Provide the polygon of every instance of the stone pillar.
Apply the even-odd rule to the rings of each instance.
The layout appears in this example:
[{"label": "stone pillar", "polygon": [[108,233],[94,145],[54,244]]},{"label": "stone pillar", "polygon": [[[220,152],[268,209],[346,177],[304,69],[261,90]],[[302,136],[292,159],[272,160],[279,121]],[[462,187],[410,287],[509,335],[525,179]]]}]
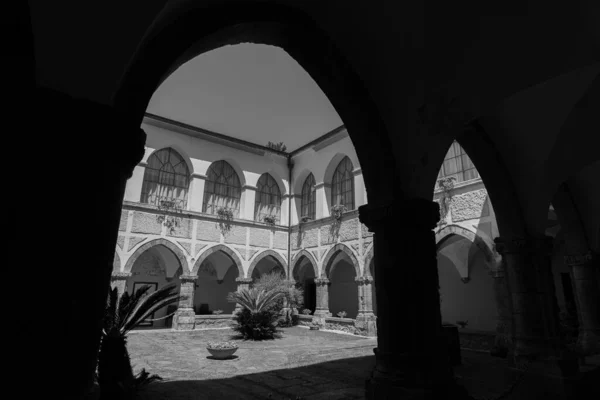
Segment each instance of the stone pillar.
[{"label": "stone pillar", "polygon": [[195,326],[195,312],[193,308],[194,301],[195,283],[199,276],[193,275],[181,275],[179,278],[181,283],[180,294],[185,297],[180,300],[179,303],[178,308],[173,318],[173,330],[193,330]]},{"label": "stone pillar", "polygon": [[598,256],[594,257],[592,252],[585,254],[565,256],[565,263],[569,266],[572,275],[579,322],[579,334],[577,344],[578,349],[585,355],[597,354],[600,350],[599,342],[600,334],[600,294],[597,275],[599,268],[599,260]]},{"label": "stone pillar", "polygon": [[355,279],[358,284],[358,293],[359,305],[358,314],[355,321],[355,327],[367,336],[377,336],[376,322],[376,318],[373,312],[372,297],[372,290],[373,276],[362,276]]},{"label": "stone pillar", "polygon": [[[374,248],[375,290],[378,310],[377,331],[376,365],[366,384],[366,399],[434,399],[446,397],[466,398],[466,392],[455,384],[445,339],[442,332],[435,236],[433,231],[439,219],[439,205],[431,200],[421,199],[402,200],[398,198],[394,203],[384,206],[365,205],[359,208],[359,219],[374,235]],[[398,318],[410,322],[402,324]]]},{"label": "stone pillar", "polygon": [[555,295],[555,291],[550,259],[552,239],[547,237],[534,238],[530,237],[526,239],[515,239],[495,238],[496,248],[505,260],[505,267],[506,282],[512,307],[513,324],[512,328],[513,346],[515,361],[522,359],[546,359],[558,356],[561,349],[558,316],[558,308]]},{"label": "stone pillar", "polygon": [[490,352],[492,356],[506,357],[508,353],[510,345],[509,340],[512,330],[512,321],[511,308],[508,289],[506,284],[505,275],[505,270],[502,259],[497,260],[490,273],[494,280],[493,287],[498,316],[496,328],[496,336],[494,341],[494,345]]},{"label": "stone pillar", "polygon": [[330,283],[329,279],[325,278],[318,278],[314,280],[316,287],[316,302],[317,304],[316,309],[313,315],[320,318],[331,317],[332,315],[329,310],[328,299],[328,287]]},{"label": "stone pillar", "polygon": [[[236,277],[237,289],[238,292],[243,290],[246,289],[246,290],[250,288],[250,284],[252,283],[252,278],[242,278],[238,277],[237,279]],[[236,303],[236,307],[234,311],[234,313],[240,311],[241,311],[242,307],[239,303]]]},{"label": "stone pillar", "polygon": [[119,297],[123,295],[125,293],[127,280],[130,276],[131,278],[131,273],[113,273],[111,276],[111,291],[115,288],[117,288]]}]

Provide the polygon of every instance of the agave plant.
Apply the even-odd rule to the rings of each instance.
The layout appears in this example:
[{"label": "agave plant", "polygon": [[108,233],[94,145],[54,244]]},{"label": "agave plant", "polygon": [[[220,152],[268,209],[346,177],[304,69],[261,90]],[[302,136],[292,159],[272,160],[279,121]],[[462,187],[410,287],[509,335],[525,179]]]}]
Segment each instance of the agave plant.
[{"label": "agave plant", "polygon": [[148,295],[149,286],[144,286],[131,295],[126,292],[119,298],[116,287],[110,292],[105,313],[98,363],[98,381],[101,392],[101,399],[128,399],[133,397],[137,389],[142,385],[161,379],[158,375],[151,375],[143,369],[138,375],[134,375],[128,351],[126,345],[128,332],[135,328],[143,321],[159,309],[179,301],[184,297],[175,292],[176,284],[172,283]]}]

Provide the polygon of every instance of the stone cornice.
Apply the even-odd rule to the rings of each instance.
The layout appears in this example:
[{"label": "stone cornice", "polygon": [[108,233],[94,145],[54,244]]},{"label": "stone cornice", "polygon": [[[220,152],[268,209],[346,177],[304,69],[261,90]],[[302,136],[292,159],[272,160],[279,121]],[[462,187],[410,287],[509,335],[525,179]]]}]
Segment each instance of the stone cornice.
[{"label": "stone cornice", "polygon": [[550,255],[552,250],[553,237],[544,237],[535,238],[531,237],[525,238],[506,238],[498,237],[494,239],[496,251],[503,256],[506,254],[516,254],[525,255],[529,254],[544,255]]},{"label": "stone cornice", "polygon": [[331,188],[331,184],[323,182],[319,183],[318,183],[314,186],[316,190],[322,188],[320,187]]},{"label": "stone cornice", "polygon": [[359,220],[368,228],[370,232],[374,232],[387,226],[392,226],[402,219],[402,224],[411,229],[420,228],[432,230],[436,227],[440,217],[440,213],[439,204],[430,200],[415,198],[416,199],[396,200],[391,204],[384,206],[372,206],[368,204],[359,207]]},{"label": "stone cornice", "polygon": [[189,282],[196,282],[196,281],[198,278],[198,276],[196,275],[183,275],[179,276],[179,278],[182,283]]},{"label": "stone cornice", "polygon": [[246,184],[242,186],[242,189],[245,190],[251,190],[256,191],[258,187],[251,185]]},{"label": "stone cornice", "polygon": [[326,278],[315,278],[314,281],[315,285],[320,286],[328,285],[330,282],[330,280]]},{"label": "stone cornice", "polygon": [[352,172],[353,176],[362,175],[362,168],[358,167],[360,168],[355,168]]},{"label": "stone cornice", "polygon": [[241,278],[239,277],[235,279],[235,282],[239,284],[249,284],[253,282],[253,279],[251,278]]},{"label": "stone cornice", "polygon": [[205,180],[207,179],[207,175],[195,172],[195,173],[192,174],[192,178],[197,179],[201,179]]},{"label": "stone cornice", "polygon": [[132,276],[132,274],[131,273],[123,272],[118,272],[116,273],[112,273],[111,275],[111,279],[112,281],[117,280],[125,280]]},{"label": "stone cornice", "polygon": [[564,261],[566,265],[571,266],[576,266],[590,264],[593,260],[594,259],[593,254],[591,251],[587,251],[589,252],[583,254],[567,255],[564,256]]},{"label": "stone cornice", "polygon": [[372,276],[368,275],[363,275],[365,276],[360,276],[355,278],[355,281],[360,285],[368,285],[373,283],[374,282],[374,278]]}]

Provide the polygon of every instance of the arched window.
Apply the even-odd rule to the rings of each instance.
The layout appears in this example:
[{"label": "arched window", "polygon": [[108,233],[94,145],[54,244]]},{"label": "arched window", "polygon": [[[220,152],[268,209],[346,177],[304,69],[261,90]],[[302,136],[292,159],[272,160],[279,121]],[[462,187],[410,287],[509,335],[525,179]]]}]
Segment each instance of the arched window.
[{"label": "arched window", "polygon": [[349,210],[354,210],[354,186],[353,165],[349,158],[346,155],[341,161],[335,169],[332,181],[332,206],[339,205],[344,205]]},{"label": "arched window", "polygon": [[260,221],[262,222],[265,216],[275,217],[275,223],[279,224],[281,215],[281,193],[278,185],[274,178],[269,174],[265,173],[258,179],[255,204],[255,221]]},{"label": "arched window", "polygon": [[456,178],[456,182],[461,182],[473,179],[479,178],[479,175],[474,165],[462,147],[457,142],[453,142],[445,157],[444,161],[438,175],[438,179],[450,177]]},{"label": "arched window", "polygon": [[302,188],[301,197],[301,217],[307,217],[314,220],[316,217],[316,199],[315,178],[311,172],[307,178],[306,178]]},{"label": "arched window", "polygon": [[222,207],[232,209],[234,217],[238,217],[239,213],[241,193],[241,187],[239,178],[236,172],[230,164],[223,160],[212,163],[207,172],[207,178],[205,184],[203,204],[203,213],[217,214],[217,210]]},{"label": "arched window", "polygon": [[187,199],[190,177],[188,166],[181,155],[171,148],[166,148],[154,152],[148,159],[145,170],[142,188],[141,203],[157,205],[162,201],[173,201],[176,207],[183,209],[187,208]]}]

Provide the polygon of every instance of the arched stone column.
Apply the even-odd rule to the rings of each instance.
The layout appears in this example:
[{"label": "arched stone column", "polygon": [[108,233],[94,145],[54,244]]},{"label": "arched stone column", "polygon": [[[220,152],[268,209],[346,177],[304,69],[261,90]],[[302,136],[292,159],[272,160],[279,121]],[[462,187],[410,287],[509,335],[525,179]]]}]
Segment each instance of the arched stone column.
[{"label": "arched stone column", "polygon": [[119,297],[123,295],[125,293],[127,280],[131,275],[131,273],[123,273],[119,272],[117,273],[113,272],[111,276],[111,291],[115,288],[117,288],[118,293]]},{"label": "arched stone column", "polygon": [[[440,217],[438,204],[430,200],[420,199],[405,200],[398,198],[391,204],[382,208],[369,205],[359,207],[359,219],[374,235],[374,258],[376,294],[378,307],[376,365],[367,383],[367,398],[437,398],[443,395],[460,397],[453,375],[442,333],[438,285],[435,236],[433,231]],[[398,315],[412,322],[398,326]]]},{"label": "arched stone column", "polygon": [[556,299],[550,259],[552,242],[552,238],[547,237],[509,238],[495,238],[497,251],[505,258],[505,272],[512,309],[513,324],[512,328],[513,346],[515,361],[523,359],[530,360],[540,359],[548,360],[559,355],[561,349],[560,332],[558,318],[558,307]]},{"label": "arched stone column", "polygon": [[355,321],[355,326],[362,331],[368,336],[377,336],[376,317],[373,312],[372,291],[373,277],[369,275],[365,275],[355,278],[358,285],[358,291],[359,305],[358,314]]},{"label": "arched stone column", "polygon": [[585,254],[571,255],[565,256],[565,262],[571,270],[575,291],[579,322],[579,334],[577,343],[580,351],[587,355],[596,354],[600,351],[600,294],[597,275],[600,268],[599,256],[589,252]]},{"label": "arched stone column", "polygon": [[173,330],[193,330],[195,326],[195,313],[193,308],[194,300],[195,284],[198,277],[197,275],[182,275],[179,277],[181,284],[180,295],[185,296],[179,302],[178,308],[173,319]]},{"label": "arched stone column", "polygon": [[318,317],[331,317],[332,315],[329,311],[329,298],[328,287],[330,283],[329,279],[325,278],[318,278],[314,280],[316,287],[316,298],[317,306],[313,316]]}]

